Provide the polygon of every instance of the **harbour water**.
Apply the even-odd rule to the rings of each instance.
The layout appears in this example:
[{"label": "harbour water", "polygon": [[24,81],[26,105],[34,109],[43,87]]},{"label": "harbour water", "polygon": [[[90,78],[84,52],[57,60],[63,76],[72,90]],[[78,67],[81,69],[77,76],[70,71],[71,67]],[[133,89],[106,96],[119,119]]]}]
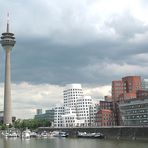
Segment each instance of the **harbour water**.
[{"label": "harbour water", "polygon": [[13,138],[0,138],[0,148],[147,148],[148,146],[148,141],[132,141],[114,140],[108,140],[94,139],[90,139],[72,138],[58,138],[54,137],[56,138],[52,138],[38,139],[32,138],[28,140],[27,139]]}]

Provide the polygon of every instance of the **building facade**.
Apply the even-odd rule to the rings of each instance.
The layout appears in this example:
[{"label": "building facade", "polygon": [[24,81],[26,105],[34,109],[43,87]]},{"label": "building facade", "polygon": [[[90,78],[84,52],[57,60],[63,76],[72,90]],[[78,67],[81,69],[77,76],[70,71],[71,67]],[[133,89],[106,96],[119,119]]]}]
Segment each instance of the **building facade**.
[{"label": "building facade", "polygon": [[118,98],[120,94],[123,94],[123,81],[121,80],[114,80],[116,81],[112,81],[112,98],[114,102],[118,101]]},{"label": "building facade", "polygon": [[142,99],[138,100],[140,99],[130,100],[126,101],[125,103],[119,104],[120,114],[121,112],[122,124],[124,126],[148,126],[148,98],[144,99]]},{"label": "building facade", "polygon": [[114,114],[112,110],[108,109],[102,109],[98,111],[96,115],[96,120],[97,126],[114,126],[115,125]]},{"label": "building facade", "polygon": [[142,82],[142,90],[148,90],[148,79],[143,79]]},{"label": "building facade", "polygon": [[132,99],[136,97],[136,92],[137,90],[141,90],[142,89],[142,85],[141,78],[140,76],[125,76],[127,77],[123,77],[122,80],[120,80],[112,81],[112,97],[114,102],[118,102],[126,100]]},{"label": "building facade", "polygon": [[42,113],[42,109],[37,109],[36,111],[37,115],[43,114]]},{"label": "building facade", "polygon": [[142,85],[141,78],[140,76],[126,76],[128,77],[124,77],[122,78],[123,84],[124,93],[135,93],[136,95],[136,91],[142,89]]},{"label": "building facade", "polygon": [[42,113],[42,109],[37,109],[37,113],[34,118],[35,119],[43,120],[47,120],[51,122],[52,124],[54,121],[54,109],[46,110],[45,113]]},{"label": "building facade", "polygon": [[63,127],[62,116],[63,114],[64,116],[64,106],[56,106],[54,109],[54,127]]},{"label": "building facade", "polygon": [[137,90],[136,95],[137,100],[138,99],[142,99],[148,97],[148,90],[144,89],[145,90],[141,89],[143,90]]},{"label": "building facade", "polygon": [[106,109],[113,110],[113,102],[111,101],[100,101],[100,109]]},{"label": "building facade", "polygon": [[101,110],[97,111],[96,116],[96,125],[99,126],[111,126],[115,125],[115,121],[113,107],[113,102],[111,101],[100,101],[100,109]]},{"label": "building facade", "polygon": [[[55,117],[54,126],[58,127],[62,126],[63,127],[76,127],[89,126],[93,126],[95,123],[95,116],[96,110],[95,105],[92,98],[89,96],[84,96],[81,84],[67,84],[63,92],[63,96],[64,100],[63,109],[61,114],[56,115],[56,108],[55,111]],[[60,124],[57,123],[59,122]]]},{"label": "building facade", "polygon": [[120,125],[122,121],[120,113],[119,107],[118,103],[119,104],[125,101],[130,99],[134,99],[136,98],[136,94],[137,90],[141,90],[142,89],[142,85],[141,78],[140,76],[127,76],[125,77],[124,77],[120,80],[118,80],[112,81],[112,94],[113,104],[113,108],[115,116],[116,125]]}]

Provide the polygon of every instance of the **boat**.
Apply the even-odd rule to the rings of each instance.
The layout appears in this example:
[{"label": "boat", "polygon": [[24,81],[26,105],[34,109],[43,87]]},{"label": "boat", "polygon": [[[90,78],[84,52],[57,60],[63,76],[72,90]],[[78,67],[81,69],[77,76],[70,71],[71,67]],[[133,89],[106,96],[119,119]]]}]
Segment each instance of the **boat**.
[{"label": "boat", "polygon": [[50,136],[55,137],[68,137],[68,133],[63,131],[53,131],[50,135]]},{"label": "boat", "polygon": [[82,138],[96,138],[103,139],[104,137],[105,136],[101,133],[92,133],[82,132],[78,132],[77,137]]},{"label": "boat", "polygon": [[14,137],[14,138],[18,137],[18,134],[15,132],[11,132],[13,133],[9,133],[8,137]]},{"label": "boat", "polygon": [[22,138],[26,139],[30,139],[30,135],[31,131],[28,129],[26,129],[26,130],[22,132],[21,137]]},{"label": "boat", "polygon": [[18,134],[15,132],[2,132],[2,136],[6,138],[13,138],[18,137]]},{"label": "boat", "polygon": [[43,131],[40,135],[40,137],[45,138],[49,137],[48,136],[48,133],[45,131]]},{"label": "boat", "polygon": [[104,134],[100,133],[95,133],[94,138],[97,138],[104,139]]},{"label": "boat", "polygon": [[59,137],[68,137],[68,133],[66,132],[59,132]]},{"label": "boat", "polygon": [[31,137],[35,138],[39,136],[38,135],[36,132],[31,132],[30,134],[30,138]]}]

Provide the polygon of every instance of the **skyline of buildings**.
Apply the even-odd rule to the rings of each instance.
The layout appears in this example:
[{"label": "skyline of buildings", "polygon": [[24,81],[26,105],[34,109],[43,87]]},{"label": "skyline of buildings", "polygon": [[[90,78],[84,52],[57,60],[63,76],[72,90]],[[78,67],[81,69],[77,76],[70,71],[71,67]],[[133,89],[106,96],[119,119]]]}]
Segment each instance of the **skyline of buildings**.
[{"label": "skyline of buildings", "polygon": [[[146,83],[144,88],[142,87],[144,79],[142,81],[140,76],[127,76],[122,78],[123,79],[119,81],[112,81],[112,89],[113,95],[111,96],[104,96],[104,100],[101,100],[97,102],[94,102],[92,98],[89,96],[84,96],[81,84],[70,84],[66,85],[64,90],[63,93],[63,106],[57,106],[53,108],[54,112],[54,122],[52,125],[55,127],[81,127],[86,126],[84,127],[91,126],[141,126],[148,125],[148,107],[147,103],[148,99],[148,91]],[[142,107],[144,103],[145,105],[146,106]],[[118,98],[113,98],[115,96]],[[114,95],[114,94],[118,94],[119,95]],[[123,97],[121,100],[121,96]],[[129,95],[126,94],[131,94]],[[133,122],[136,121],[135,123]]]}]

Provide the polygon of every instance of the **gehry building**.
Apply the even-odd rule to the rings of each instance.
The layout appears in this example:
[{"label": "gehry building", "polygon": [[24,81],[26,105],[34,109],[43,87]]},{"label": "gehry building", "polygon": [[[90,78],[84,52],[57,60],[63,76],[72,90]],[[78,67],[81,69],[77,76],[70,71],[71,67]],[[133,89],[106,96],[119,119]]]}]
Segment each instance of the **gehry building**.
[{"label": "gehry building", "polygon": [[95,105],[92,98],[89,96],[84,96],[81,84],[67,84],[63,92],[64,102],[63,106],[59,107],[61,106],[55,108],[54,122],[54,126],[57,127],[76,127],[87,126],[91,126],[95,124],[95,116],[96,110]]}]

